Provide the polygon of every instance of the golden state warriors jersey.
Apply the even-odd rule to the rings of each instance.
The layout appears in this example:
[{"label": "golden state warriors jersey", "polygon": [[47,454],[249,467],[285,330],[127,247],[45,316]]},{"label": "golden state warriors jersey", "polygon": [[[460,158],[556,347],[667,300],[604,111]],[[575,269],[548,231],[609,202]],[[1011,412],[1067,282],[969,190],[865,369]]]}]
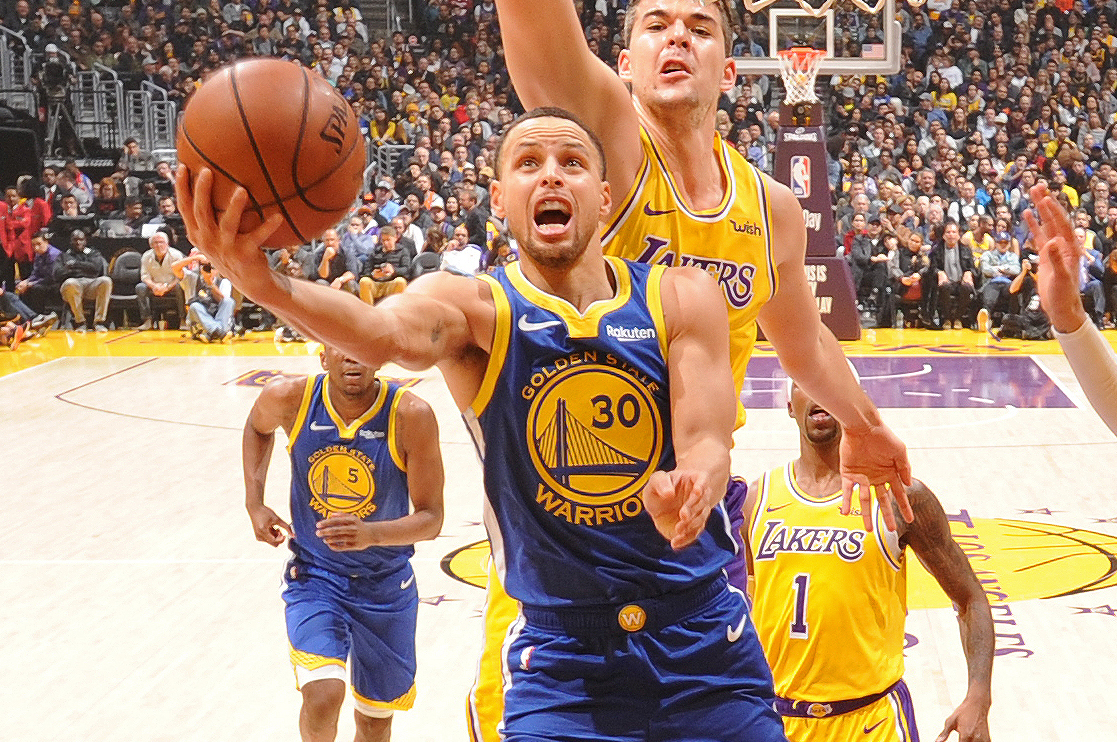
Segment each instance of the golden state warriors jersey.
[{"label": "golden state warriors jersey", "polygon": [[337,552],[329,548],[315,533],[317,522],[333,513],[351,513],[367,521],[393,520],[406,516],[411,510],[405,463],[396,444],[396,413],[404,391],[397,385],[381,380],[378,396],[368,411],[347,425],[331,403],[326,373],[308,377],[288,445],[292,468],[290,505],[294,538],[289,541],[290,548],[300,560],[343,575],[369,577],[391,574],[402,568],[414,551],[413,546],[373,547],[360,551]]},{"label": "golden state warriors jersey", "polygon": [[464,416],[482,459],[486,497],[484,517],[498,574],[509,595],[525,604],[550,607],[624,603],[676,591],[721,571],[734,551],[724,507],[718,506],[697,542],[678,552],[659,534],[644,508],[641,493],[653,472],[675,468],[666,355],[667,339],[659,287],[665,268],[606,258],[616,284],[615,295],[579,312],[570,304],[531,285],[516,262],[478,278],[490,284],[497,315],[493,346],[480,390]]},{"label": "golden state warriors jersey", "polygon": [[[642,263],[698,267],[710,273],[723,291],[729,312],[732,368],[737,390],[741,389],[748,361],[757,336],[756,319],[760,309],[777,290],[777,276],[771,252],[771,215],[768,191],[761,172],[715,134],[715,150],[726,187],[722,203],[709,211],[693,211],[684,203],[666,161],[646,131],[640,129],[645,158],[637,180],[601,236],[605,253]],[[738,426],[744,423],[744,408],[738,404]]]},{"label": "golden state warriors jersey", "polygon": [[792,700],[835,701],[858,698],[884,690],[902,677],[906,596],[906,562],[894,532],[888,531],[876,506],[874,533],[865,532],[859,511],[846,516],[840,515],[841,491],[818,500],[797,486],[792,462],[762,476],[749,534],[755,577],[753,620],[773,672],[776,694]]}]

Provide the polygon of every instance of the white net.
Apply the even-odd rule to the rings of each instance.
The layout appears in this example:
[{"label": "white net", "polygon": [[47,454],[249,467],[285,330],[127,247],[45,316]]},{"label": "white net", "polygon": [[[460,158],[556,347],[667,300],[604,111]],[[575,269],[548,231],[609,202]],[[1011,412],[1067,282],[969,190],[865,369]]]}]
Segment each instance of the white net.
[{"label": "white net", "polygon": [[826,55],[826,51],[807,47],[793,47],[778,52],[780,71],[786,93],[784,102],[793,105],[798,103],[819,101],[814,89],[821,61]]}]

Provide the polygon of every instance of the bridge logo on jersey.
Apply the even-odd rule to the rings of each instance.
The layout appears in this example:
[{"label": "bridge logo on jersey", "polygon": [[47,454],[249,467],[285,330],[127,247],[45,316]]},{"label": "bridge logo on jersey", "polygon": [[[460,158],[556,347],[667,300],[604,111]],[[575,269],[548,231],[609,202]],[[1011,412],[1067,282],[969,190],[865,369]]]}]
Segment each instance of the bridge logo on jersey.
[{"label": "bridge logo on jersey", "polygon": [[770,520],[765,522],[765,529],[756,552],[756,560],[763,561],[775,559],[782,553],[836,555],[845,561],[852,562],[859,560],[864,554],[866,531],[834,527],[785,526],[783,520]]},{"label": "bridge logo on jersey", "polygon": [[595,527],[607,523],[616,523],[639,515],[644,510],[640,492],[659,463],[664,443],[662,421],[652,395],[660,385],[613,355],[588,351],[536,372],[522,394],[532,401],[528,412],[527,441],[530,458],[541,480],[536,499],[540,507],[571,524]]},{"label": "bridge logo on jersey", "polygon": [[[692,266],[704,270],[714,278],[723,292],[729,305],[737,309],[743,309],[750,304],[754,296],[754,280],[758,270],[755,265],[677,252],[671,249],[671,239],[649,235],[644,238],[644,249],[636,262],[677,267]],[[738,225],[735,221],[733,225],[736,231],[752,234],[761,234],[762,230],[751,222]]]},{"label": "bridge logo on jersey", "polygon": [[362,519],[376,510],[375,497],[374,463],[364,452],[342,445],[334,445],[315,451],[308,460],[307,482],[311,493],[310,507],[325,518],[332,513],[351,513]]}]

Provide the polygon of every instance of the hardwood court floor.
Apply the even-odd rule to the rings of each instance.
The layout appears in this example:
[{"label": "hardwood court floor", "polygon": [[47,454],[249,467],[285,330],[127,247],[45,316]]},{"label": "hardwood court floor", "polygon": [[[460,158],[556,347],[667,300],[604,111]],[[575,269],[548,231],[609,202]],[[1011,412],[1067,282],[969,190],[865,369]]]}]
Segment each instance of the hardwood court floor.
[{"label": "hardwood court floor", "polygon": [[[299,700],[287,660],[279,577],[285,553],[254,542],[244,509],[239,450],[241,426],[262,380],[273,374],[315,372],[319,367],[314,347],[275,344],[263,333],[217,347],[191,344],[174,331],[81,336],[57,332],[11,353],[0,350],[0,394],[8,477],[0,503],[0,592],[6,678],[0,684],[0,740],[18,742],[64,739],[113,742],[295,740]],[[998,629],[991,722],[994,740],[1114,740],[1117,721],[1110,699],[1117,675],[1117,444],[1086,404],[1055,343],[997,343],[971,332],[930,332],[874,331],[847,347],[869,390],[910,449],[916,473],[939,495],[990,594]],[[396,715],[394,738],[405,742],[464,739],[464,697],[474,671],[482,591],[442,569],[443,558],[485,538],[480,519],[479,467],[464,428],[437,373],[409,374],[389,367],[387,375],[417,379],[413,390],[436,406],[447,472],[446,517],[442,536],[419,546],[414,560],[420,589],[418,696],[414,710]],[[933,740],[965,689],[965,671],[953,612],[941,593],[914,563],[910,570],[907,671],[924,740]],[[746,390],[750,421],[737,435],[734,471],[750,478],[795,456],[797,442],[770,351],[760,346]],[[287,461],[278,445],[268,485],[268,504],[286,510]],[[465,580],[477,569],[479,550],[464,550],[450,568]],[[353,738],[349,710],[343,712],[340,740]]]}]

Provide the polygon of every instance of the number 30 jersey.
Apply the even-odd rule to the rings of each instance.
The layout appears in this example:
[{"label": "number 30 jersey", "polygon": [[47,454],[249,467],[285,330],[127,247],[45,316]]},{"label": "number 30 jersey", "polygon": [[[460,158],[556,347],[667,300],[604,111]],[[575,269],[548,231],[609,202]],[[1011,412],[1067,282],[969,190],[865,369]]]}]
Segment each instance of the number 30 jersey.
[{"label": "number 30 jersey", "polygon": [[874,533],[865,532],[860,512],[840,515],[841,491],[819,500],[806,493],[796,483],[793,462],[764,474],[750,521],[749,542],[755,578],[753,620],[772,669],[777,695],[793,700],[834,701],[858,698],[884,690],[902,677],[906,596],[906,560],[893,532],[887,530],[876,506]]},{"label": "number 30 jersey", "polygon": [[533,287],[515,263],[480,278],[490,284],[497,312],[494,341],[481,389],[464,416],[482,457],[486,495],[485,516],[496,568],[510,596],[528,605],[567,606],[624,603],[681,589],[722,569],[734,551],[724,510],[716,508],[698,542],[676,553],[658,532],[643,506],[641,491],[654,471],[675,468],[671,430],[665,326],[659,290],[664,269],[606,258],[617,288],[613,298],[593,303],[582,315],[569,303]]}]

